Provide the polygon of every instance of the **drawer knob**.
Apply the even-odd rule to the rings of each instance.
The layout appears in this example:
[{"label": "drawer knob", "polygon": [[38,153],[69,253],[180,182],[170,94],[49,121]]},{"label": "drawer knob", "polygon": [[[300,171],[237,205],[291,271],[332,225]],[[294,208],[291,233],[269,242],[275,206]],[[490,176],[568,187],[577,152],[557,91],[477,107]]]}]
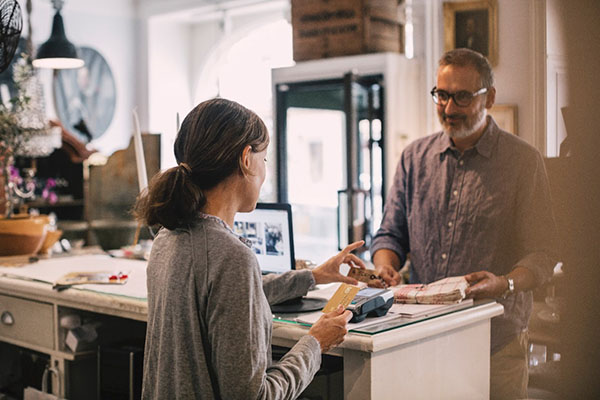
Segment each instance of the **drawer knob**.
[{"label": "drawer knob", "polygon": [[9,326],[14,324],[14,319],[12,315],[9,311],[4,311],[1,316],[1,320],[4,325],[9,325]]}]

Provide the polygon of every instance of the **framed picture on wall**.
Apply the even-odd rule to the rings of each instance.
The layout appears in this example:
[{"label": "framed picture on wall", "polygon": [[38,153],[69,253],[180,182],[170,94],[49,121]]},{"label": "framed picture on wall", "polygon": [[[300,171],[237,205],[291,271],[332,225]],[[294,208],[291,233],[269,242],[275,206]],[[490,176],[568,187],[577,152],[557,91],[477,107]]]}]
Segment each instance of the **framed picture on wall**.
[{"label": "framed picture on wall", "polygon": [[516,135],[518,135],[517,105],[513,104],[494,104],[491,109],[488,110],[489,114],[493,117],[500,129]]},{"label": "framed picture on wall", "polygon": [[498,10],[497,0],[484,0],[480,1],[443,2],[444,26],[444,44],[445,52],[457,48],[469,48],[479,52],[488,58],[492,66],[496,66],[498,59]]}]

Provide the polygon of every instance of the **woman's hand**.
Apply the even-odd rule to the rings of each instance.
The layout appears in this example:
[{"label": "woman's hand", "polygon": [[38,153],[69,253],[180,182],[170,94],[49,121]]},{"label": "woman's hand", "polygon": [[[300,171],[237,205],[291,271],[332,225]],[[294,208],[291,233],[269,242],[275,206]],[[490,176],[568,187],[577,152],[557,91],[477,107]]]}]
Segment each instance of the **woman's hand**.
[{"label": "woman's hand", "polygon": [[351,311],[345,309],[340,305],[337,310],[328,313],[321,316],[319,320],[311,327],[308,333],[317,339],[321,346],[321,350],[323,353],[328,351],[332,348],[342,343],[347,332],[347,323],[352,317]]},{"label": "woman's hand", "polygon": [[342,282],[355,285],[359,282],[352,278],[340,274],[339,269],[340,265],[344,263],[356,267],[364,269],[366,268],[364,263],[360,258],[350,252],[364,245],[364,241],[361,240],[353,243],[347,246],[338,254],[317,267],[312,271],[316,284],[321,284],[335,282]]}]

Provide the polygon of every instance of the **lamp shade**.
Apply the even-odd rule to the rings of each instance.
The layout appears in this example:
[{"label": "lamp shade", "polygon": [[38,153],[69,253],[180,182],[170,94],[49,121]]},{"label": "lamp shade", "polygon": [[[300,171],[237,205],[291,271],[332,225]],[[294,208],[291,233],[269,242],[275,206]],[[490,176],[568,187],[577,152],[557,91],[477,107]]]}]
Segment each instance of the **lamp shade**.
[{"label": "lamp shade", "polygon": [[84,61],[77,56],[77,52],[75,46],[66,38],[62,17],[58,9],[54,16],[51,35],[49,39],[39,47],[36,58],[33,62],[33,66],[39,68],[66,69],[79,68],[84,65]]}]

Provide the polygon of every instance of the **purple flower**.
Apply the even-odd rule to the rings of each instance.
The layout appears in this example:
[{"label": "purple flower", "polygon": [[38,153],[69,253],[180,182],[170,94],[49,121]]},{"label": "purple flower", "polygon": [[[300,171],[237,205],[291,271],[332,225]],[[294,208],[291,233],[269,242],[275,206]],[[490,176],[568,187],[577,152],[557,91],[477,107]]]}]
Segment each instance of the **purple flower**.
[{"label": "purple flower", "polygon": [[9,180],[10,181],[18,185],[22,184],[23,180],[19,173],[19,170],[14,165],[10,165],[9,169],[10,173]]},{"label": "purple flower", "polygon": [[50,204],[54,204],[58,201],[58,197],[56,193],[52,192],[50,192],[48,200]]}]

